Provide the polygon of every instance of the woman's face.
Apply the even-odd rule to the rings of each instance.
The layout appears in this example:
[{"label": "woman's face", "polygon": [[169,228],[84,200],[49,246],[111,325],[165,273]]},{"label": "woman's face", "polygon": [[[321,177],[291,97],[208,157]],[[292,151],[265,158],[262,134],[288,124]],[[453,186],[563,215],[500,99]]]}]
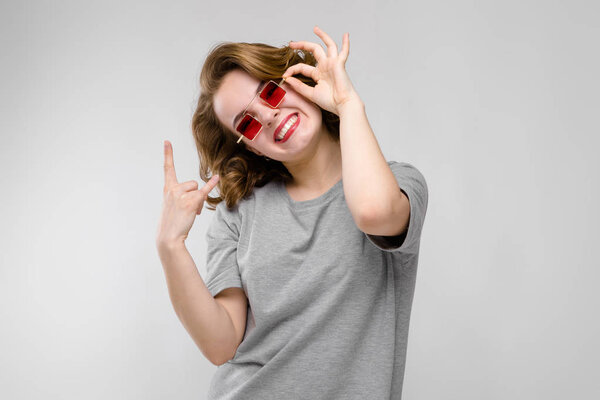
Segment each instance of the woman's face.
[{"label": "woman's face", "polygon": [[[284,162],[298,161],[307,156],[316,149],[321,135],[325,133],[322,124],[322,115],[319,107],[296,92],[284,82],[281,87],[287,92],[278,107],[274,109],[255,95],[259,86],[263,83],[254,78],[244,71],[236,69],[226,74],[221,85],[214,98],[214,109],[218,119],[228,129],[230,134],[237,140],[240,136],[235,127],[241,118],[237,119],[234,125],[234,118],[245,109],[252,102],[246,111],[264,125],[261,131],[252,141],[243,136],[240,146],[245,144],[248,149],[260,155],[264,155],[272,159]],[[277,142],[274,137],[275,131],[284,125],[286,120],[293,115],[297,115],[298,120],[295,128],[284,142]]]}]

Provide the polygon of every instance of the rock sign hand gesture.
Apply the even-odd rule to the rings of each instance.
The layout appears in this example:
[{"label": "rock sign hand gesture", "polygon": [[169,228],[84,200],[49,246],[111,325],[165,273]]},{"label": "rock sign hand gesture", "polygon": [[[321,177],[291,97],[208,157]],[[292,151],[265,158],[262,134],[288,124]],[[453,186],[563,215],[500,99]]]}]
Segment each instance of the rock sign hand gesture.
[{"label": "rock sign hand gesture", "polygon": [[210,192],[216,185],[219,179],[218,175],[214,175],[202,188],[198,190],[198,183],[193,180],[181,183],[178,183],[174,166],[172,144],[168,141],[164,141],[164,170],[165,184],[163,192],[163,206],[156,239],[157,244],[161,245],[177,243],[183,243],[187,237],[195,219],[196,215],[200,214],[204,203]]}]

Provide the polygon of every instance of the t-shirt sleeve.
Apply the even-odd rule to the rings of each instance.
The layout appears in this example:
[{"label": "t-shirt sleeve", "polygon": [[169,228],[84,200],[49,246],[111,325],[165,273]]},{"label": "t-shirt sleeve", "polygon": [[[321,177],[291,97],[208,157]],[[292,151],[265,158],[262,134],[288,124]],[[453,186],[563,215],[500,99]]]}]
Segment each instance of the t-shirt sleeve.
[{"label": "t-shirt sleeve", "polygon": [[213,297],[223,290],[230,287],[236,287],[243,288],[237,260],[237,248],[239,239],[240,225],[240,217],[236,206],[231,210],[227,208],[224,200],[217,205],[212,219],[207,229],[206,234],[207,245],[206,268],[207,273],[204,281],[209,291]]},{"label": "t-shirt sleeve", "polygon": [[425,178],[417,168],[408,163],[392,161],[387,161],[398,183],[399,187],[409,199],[410,207],[410,213],[408,229],[403,234],[396,236],[384,236],[365,234],[370,242],[383,251],[392,252],[399,252],[409,254],[414,254],[418,252],[421,234],[428,203],[428,188]]}]

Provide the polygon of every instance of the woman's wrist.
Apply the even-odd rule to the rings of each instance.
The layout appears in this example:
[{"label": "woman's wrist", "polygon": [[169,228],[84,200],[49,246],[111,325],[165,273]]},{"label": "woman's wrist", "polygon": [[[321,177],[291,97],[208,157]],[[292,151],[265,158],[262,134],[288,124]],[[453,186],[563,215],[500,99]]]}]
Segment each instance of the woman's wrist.
[{"label": "woman's wrist", "polygon": [[155,241],[159,252],[167,252],[179,251],[186,248],[184,240],[180,239],[166,239],[159,238]]},{"label": "woman's wrist", "polygon": [[357,111],[364,110],[364,104],[356,92],[347,100],[343,103],[337,106],[337,108],[340,119],[344,117],[345,115],[357,112]]}]

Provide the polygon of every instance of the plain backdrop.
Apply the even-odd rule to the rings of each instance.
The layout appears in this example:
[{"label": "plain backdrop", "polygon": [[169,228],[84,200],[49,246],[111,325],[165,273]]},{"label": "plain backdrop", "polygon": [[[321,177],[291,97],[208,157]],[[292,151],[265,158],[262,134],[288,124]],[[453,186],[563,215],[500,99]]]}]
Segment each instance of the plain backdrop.
[{"label": "plain backdrop", "polygon": [[[412,163],[425,175],[429,189],[429,205],[421,240],[419,270],[412,313],[403,399],[591,399],[600,397],[599,363],[599,182],[598,140],[600,7],[596,1],[350,1],[256,2],[158,1],[40,1],[2,1],[0,8],[0,171],[0,397],[8,399],[203,399],[215,368],[195,346],[173,311],[155,242],[163,188],[163,139],[172,141],[178,181],[197,179],[199,162],[189,124],[199,92],[198,77],[209,48],[223,41],[261,42],[283,47],[290,40],[308,40],[324,45],[311,29],[317,24],[341,46],[342,33],[350,32],[349,76],[365,104],[368,117],[386,159]],[[205,274],[205,230],[214,212],[205,210],[196,220],[186,244],[201,274]]]}]

